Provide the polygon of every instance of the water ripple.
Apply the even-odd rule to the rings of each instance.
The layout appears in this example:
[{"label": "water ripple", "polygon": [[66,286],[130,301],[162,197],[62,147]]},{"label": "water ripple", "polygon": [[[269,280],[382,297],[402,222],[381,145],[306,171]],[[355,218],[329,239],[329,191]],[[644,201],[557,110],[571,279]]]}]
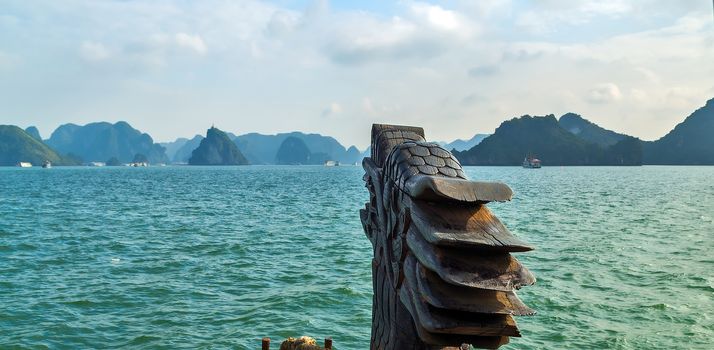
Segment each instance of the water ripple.
[{"label": "water ripple", "polygon": [[[222,168],[178,167],[138,169],[110,168],[0,169],[0,348],[66,349],[83,348],[222,348],[255,349],[262,336],[277,338],[307,334],[320,338],[332,335],[339,349],[364,349],[369,342],[371,318],[371,248],[362,231],[357,214],[367,197],[358,167],[253,167]],[[546,168],[537,171],[509,168],[478,167],[465,169],[473,179],[506,181],[516,192],[512,202],[491,205],[493,210],[512,231],[538,249],[518,256],[538,277],[537,285],[519,290],[519,297],[539,312],[536,316],[518,318],[524,337],[511,340],[511,349],[586,349],[709,348],[714,334],[714,276],[713,241],[714,167]]]}]

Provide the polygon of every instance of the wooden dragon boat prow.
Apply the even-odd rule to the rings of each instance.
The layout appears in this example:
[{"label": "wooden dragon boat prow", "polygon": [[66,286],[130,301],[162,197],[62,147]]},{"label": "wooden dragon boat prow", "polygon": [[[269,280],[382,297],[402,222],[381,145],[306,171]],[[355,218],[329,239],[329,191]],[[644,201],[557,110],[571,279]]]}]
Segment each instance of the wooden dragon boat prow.
[{"label": "wooden dragon boat prow", "polygon": [[469,344],[479,348],[495,348],[508,343],[509,337],[521,335],[513,316],[535,314],[516,295],[516,289],[535,283],[535,277],[510,254],[534,249],[513,235],[485,206],[490,202],[511,200],[512,190],[503,183],[468,181],[457,159],[447,150],[435,143],[426,142],[423,128],[375,124],[372,128],[371,156],[363,160],[366,184],[371,199],[359,213],[365,233],[373,245],[374,257],[372,264],[374,294],[373,298],[371,348],[377,350],[397,349],[401,350],[458,349]]}]

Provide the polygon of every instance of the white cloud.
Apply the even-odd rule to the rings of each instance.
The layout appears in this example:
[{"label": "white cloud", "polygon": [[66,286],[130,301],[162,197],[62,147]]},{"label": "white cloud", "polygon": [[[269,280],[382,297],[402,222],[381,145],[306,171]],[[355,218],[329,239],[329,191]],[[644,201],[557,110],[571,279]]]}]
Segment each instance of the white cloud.
[{"label": "white cloud", "polygon": [[330,105],[323,110],[322,115],[323,117],[332,116],[342,113],[343,109],[341,105],[340,104],[336,102],[332,102]]},{"label": "white cloud", "polygon": [[649,82],[654,84],[658,84],[661,83],[661,78],[653,71],[649,69],[642,67],[638,67],[634,69],[639,73]]},{"label": "white cloud", "polygon": [[420,60],[434,58],[456,49],[462,48],[475,38],[480,32],[475,22],[455,11],[438,6],[419,2],[410,2],[405,5],[405,11],[387,18],[364,12],[331,14],[334,20],[328,24],[330,28],[323,28],[324,32],[331,33],[327,38],[326,52],[334,62],[344,64],[360,64],[378,62],[403,62],[407,60]]},{"label": "white cloud", "polygon": [[377,113],[374,107],[370,98],[368,97],[364,97],[362,102],[363,110],[368,114],[371,116],[375,116]]},{"label": "white cloud", "polygon": [[95,62],[104,60],[110,57],[110,51],[101,43],[94,42],[90,41],[84,41],[81,45],[79,51],[82,58],[88,61]]},{"label": "white cloud", "polygon": [[638,89],[631,89],[630,94],[633,99],[639,103],[643,103],[647,101],[648,95],[644,90]]},{"label": "white cloud", "polygon": [[334,35],[327,47],[327,51],[334,61],[340,63],[361,63],[398,57],[408,56],[412,53],[432,55],[428,50],[422,50],[417,34],[417,28],[415,24],[400,17],[394,17],[387,21],[380,21],[370,16],[357,15],[336,26]]},{"label": "white cloud", "polygon": [[201,36],[197,35],[192,35],[184,33],[176,33],[175,38],[176,44],[180,47],[189,49],[194,51],[200,55],[206,54],[207,48]]},{"label": "white cloud", "polygon": [[291,12],[280,10],[274,12],[266,26],[266,33],[271,36],[276,37],[281,37],[289,33],[294,31],[300,22],[300,18],[298,14]]},{"label": "white cloud", "polygon": [[8,70],[15,66],[19,62],[19,58],[14,55],[13,55],[0,51],[0,70]]},{"label": "white cloud", "polygon": [[[360,3],[347,5],[317,1],[304,10],[283,6],[286,2],[204,0],[192,2],[169,0],[155,2],[74,0],[68,3],[48,2],[36,7],[20,1],[4,7],[0,20],[0,73],[0,94],[11,102],[3,106],[9,115],[51,115],[53,125],[38,126],[49,130],[73,115],[88,115],[95,119],[109,111],[144,124],[156,138],[167,139],[206,128],[199,116],[209,114],[229,131],[277,132],[299,129],[330,134],[347,143],[365,146],[370,123],[378,121],[422,125],[428,129],[431,140],[469,137],[476,132],[491,132],[503,120],[517,115],[576,112],[617,130],[645,138],[659,137],[713,94],[714,28],[711,19],[711,3],[688,1],[567,1],[539,0],[527,3],[505,0],[431,2],[399,1],[378,11],[359,9]],[[42,105],[33,104],[28,96],[49,101]],[[172,128],[165,128],[165,120],[175,118]],[[77,91],[68,97],[59,92]],[[322,111],[333,118],[321,119]],[[102,63],[90,66],[82,61]]]},{"label": "white cloud", "polygon": [[668,89],[666,95],[667,103],[673,106],[677,106],[681,108],[700,102],[702,92],[696,89],[690,87],[684,86],[676,86]]},{"label": "white cloud", "polygon": [[447,30],[456,30],[463,25],[456,12],[443,9],[439,6],[422,3],[413,3],[411,9],[417,16],[422,17],[427,20],[427,22],[438,29]]},{"label": "white cloud", "polygon": [[476,78],[478,77],[482,77],[491,76],[496,74],[500,71],[497,65],[482,65],[475,67],[471,68],[468,72],[469,76]]},{"label": "white cloud", "polygon": [[579,11],[585,15],[585,16],[602,15],[613,17],[617,17],[629,13],[634,9],[630,1],[618,0],[601,0],[599,1],[587,1],[580,4]]},{"label": "white cloud", "polygon": [[460,102],[464,106],[472,106],[478,103],[482,103],[487,102],[487,99],[482,96],[475,94],[472,93],[463,97]]},{"label": "white cloud", "polygon": [[622,94],[619,88],[616,84],[612,83],[604,83],[596,86],[591,89],[586,97],[589,102],[597,104],[604,103],[608,103],[616,101],[622,99]]}]

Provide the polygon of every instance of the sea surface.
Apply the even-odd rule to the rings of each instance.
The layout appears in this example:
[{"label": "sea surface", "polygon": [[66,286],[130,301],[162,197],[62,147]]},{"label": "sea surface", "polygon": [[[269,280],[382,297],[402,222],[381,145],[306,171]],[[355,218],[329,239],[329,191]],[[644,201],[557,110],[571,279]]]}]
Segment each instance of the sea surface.
[{"label": "sea surface", "polygon": [[[272,337],[276,343],[288,336],[334,337],[335,349],[368,349],[371,321],[371,246],[362,231],[358,210],[368,198],[360,167],[309,167],[249,166],[243,167],[91,168],[0,168],[0,349],[258,349],[262,336]],[[509,167],[470,167],[465,170],[471,179],[503,181],[511,186],[516,194],[512,202],[489,205],[498,217],[517,235],[538,249],[516,255],[539,278],[536,285],[521,289],[519,296],[539,314],[516,318],[524,337],[512,339],[507,349],[714,349],[714,167],[548,167],[538,170]]]}]

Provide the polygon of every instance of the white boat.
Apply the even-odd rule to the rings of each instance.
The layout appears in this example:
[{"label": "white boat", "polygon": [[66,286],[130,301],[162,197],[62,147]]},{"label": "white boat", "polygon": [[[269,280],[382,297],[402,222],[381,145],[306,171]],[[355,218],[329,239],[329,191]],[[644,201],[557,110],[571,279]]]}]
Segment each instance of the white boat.
[{"label": "white boat", "polygon": [[43,164],[42,167],[43,168],[47,169],[52,167],[52,166],[51,162],[46,160]]},{"label": "white boat", "polygon": [[86,164],[88,165],[86,166],[95,167],[103,167],[107,164],[103,162],[90,162]]},{"label": "white boat", "polygon": [[325,160],[324,166],[329,167],[339,166],[340,165],[339,161],[327,160],[326,162]]},{"label": "white boat", "polygon": [[32,167],[32,164],[28,162],[19,162],[17,165],[17,167],[28,168]]},{"label": "white boat", "polygon": [[523,168],[527,168],[536,169],[541,168],[541,161],[538,159],[532,156],[532,154],[529,154],[529,155],[525,157],[523,162],[522,165]]}]

